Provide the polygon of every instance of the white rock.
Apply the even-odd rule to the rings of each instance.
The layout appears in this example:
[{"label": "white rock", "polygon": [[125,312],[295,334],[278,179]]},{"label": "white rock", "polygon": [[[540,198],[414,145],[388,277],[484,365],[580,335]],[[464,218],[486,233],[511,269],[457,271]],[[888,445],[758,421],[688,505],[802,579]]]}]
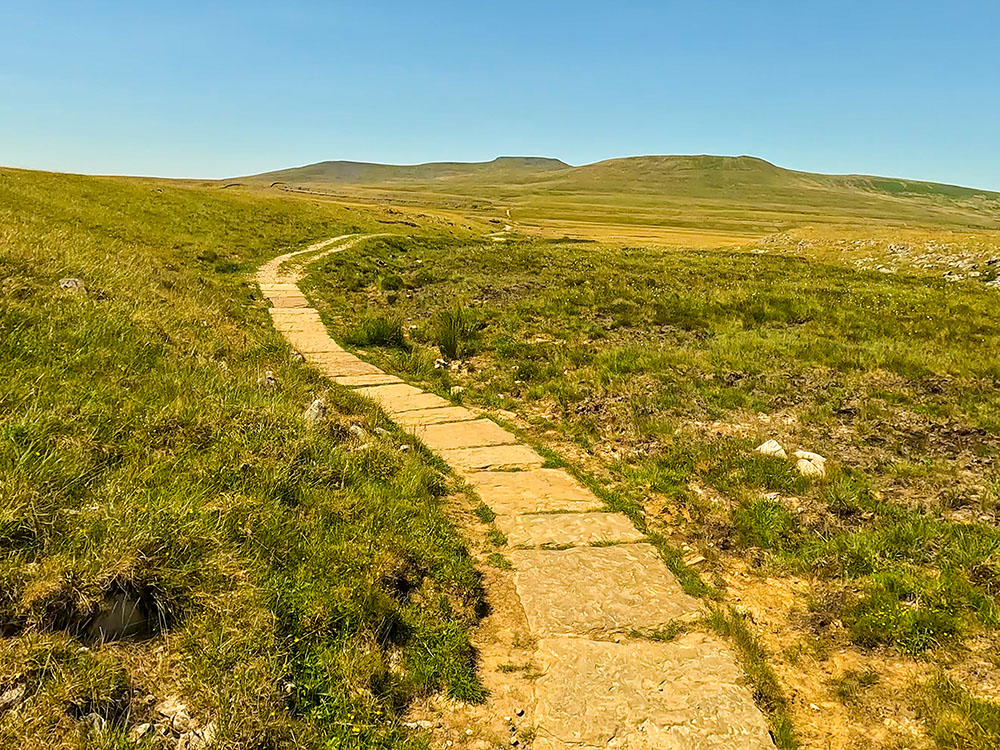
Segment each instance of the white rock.
[{"label": "white rock", "polygon": [[776,440],[770,439],[756,448],[755,451],[764,455],[777,457],[782,459],[787,458],[787,454],[784,448]]},{"label": "white rock", "polygon": [[451,387],[449,391],[450,395],[454,396],[460,394],[465,390],[464,387],[456,385]]},{"label": "white rock", "polygon": [[819,454],[802,450],[797,450],[792,454],[796,458],[805,460],[822,465],[825,465],[827,459],[823,456]]},{"label": "white rock", "polygon": [[69,277],[60,279],[59,284],[60,288],[78,294],[87,294],[87,290],[84,283],[81,279],[73,277]]},{"label": "white rock", "polygon": [[354,437],[359,440],[366,440],[368,437],[368,433],[360,426],[355,424],[349,427],[348,432]]},{"label": "white rock", "polygon": [[258,385],[265,390],[277,390],[279,382],[272,370],[266,370],[264,374],[258,380]]},{"label": "white rock", "polygon": [[824,476],[826,472],[825,466],[826,462],[826,458],[821,455],[807,451],[801,450],[796,450],[793,455],[797,459],[796,468],[803,476]]},{"label": "white rock", "polygon": [[316,398],[311,404],[304,413],[304,419],[311,424],[318,424],[325,419],[327,408],[325,403],[322,399]]}]

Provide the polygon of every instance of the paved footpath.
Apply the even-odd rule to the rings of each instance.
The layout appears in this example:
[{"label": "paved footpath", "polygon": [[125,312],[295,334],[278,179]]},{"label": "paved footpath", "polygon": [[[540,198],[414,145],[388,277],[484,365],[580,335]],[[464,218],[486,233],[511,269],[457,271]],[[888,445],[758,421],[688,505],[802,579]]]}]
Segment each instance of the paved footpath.
[{"label": "paved footpath", "polygon": [[632,750],[755,750],[773,747],[765,720],[742,681],[742,674],[726,642],[702,633],[689,633],[665,643],[641,637],[675,622],[694,619],[705,613],[697,600],[685,594],[654,548],[624,515],[606,511],[598,498],[565,471],[543,467],[543,458],[503,428],[474,412],[408,384],[345,351],[331,337],[296,283],[302,277],[291,261],[300,254],[310,261],[327,253],[346,249],[365,237],[345,236],[318,243],[303,251],[280,256],[261,267],[256,280],[270,303],[274,325],[306,360],[336,382],[376,401],[395,422],[416,435],[468,483],[496,514],[496,525],[508,538],[507,554],[514,566],[516,589],[537,645],[535,662],[542,675],[535,682],[534,722],[538,730],[532,746],[538,750],[625,748]]}]

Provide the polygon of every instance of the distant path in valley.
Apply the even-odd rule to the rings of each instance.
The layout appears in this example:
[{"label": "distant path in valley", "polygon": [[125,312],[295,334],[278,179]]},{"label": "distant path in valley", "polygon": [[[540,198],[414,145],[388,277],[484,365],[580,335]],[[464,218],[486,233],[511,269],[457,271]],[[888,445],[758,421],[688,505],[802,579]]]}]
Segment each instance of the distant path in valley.
[{"label": "distant path in valley", "polygon": [[684,633],[665,643],[649,636],[706,614],[700,602],[684,593],[656,550],[624,515],[608,511],[597,497],[564,470],[544,468],[544,458],[514,435],[478,413],[406,383],[351,354],[334,341],[298,286],[304,264],[330,253],[344,251],[375,235],[344,235],[274,259],[260,267],[256,281],[271,304],[271,320],[295,350],[331,380],[377,402],[399,426],[413,433],[467,482],[496,515],[495,525],[508,537],[504,555],[512,561],[517,595],[536,645],[535,660],[541,675],[533,682],[534,702],[524,719],[538,729],[531,745],[537,750],[592,750],[614,748],[633,750],[760,750],[774,747],[763,715],[757,708],[729,646],[719,638],[698,632]]}]

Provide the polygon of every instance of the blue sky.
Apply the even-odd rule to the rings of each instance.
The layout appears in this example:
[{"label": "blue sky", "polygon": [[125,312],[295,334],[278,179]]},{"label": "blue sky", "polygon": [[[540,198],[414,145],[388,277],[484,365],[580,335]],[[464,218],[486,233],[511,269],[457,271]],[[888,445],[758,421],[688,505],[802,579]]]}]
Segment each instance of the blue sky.
[{"label": "blue sky", "polygon": [[578,164],[618,156],[657,153],[752,154],[791,168],[828,172],[861,172],[950,182],[1000,190],[1000,2],[927,1],[667,2],[467,2],[254,2],[0,2],[0,164],[63,171],[219,178],[331,159],[408,163],[437,160],[486,160],[498,155],[547,155]]}]

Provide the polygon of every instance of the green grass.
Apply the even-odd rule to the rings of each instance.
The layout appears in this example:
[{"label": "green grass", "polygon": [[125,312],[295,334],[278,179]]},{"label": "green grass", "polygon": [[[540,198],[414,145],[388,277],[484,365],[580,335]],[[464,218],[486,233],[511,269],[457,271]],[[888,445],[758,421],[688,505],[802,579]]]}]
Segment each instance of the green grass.
[{"label": "green grass", "polygon": [[924,709],[925,717],[933,728],[933,737],[937,747],[943,750],[988,750],[1000,746],[1000,705],[974,696],[954,680],[943,675],[938,675],[927,685]]},{"label": "green grass", "polygon": [[743,615],[731,607],[727,609],[713,607],[707,624],[718,634],[729,639],[734,645],[756,702],[767,715],[775,745],[781,750],[794,750],[800,746],[793,727],[786,700],[775,673],[769,664],[768,655],[761,643],[748,628]]},{"label": "green grass", "polygon": [[[440,392],[461,384],[464,403],[515,412],[528,423],[527,437],[549,461],[566,463],[611,507],[627,514],[647,533],[690,592],[726,599],[717,575],[732,558],[763,576],[805,578],[815,582],[808,622],[797,622],[801,637],[832,641],[825,647],[881,648],[926,659],[960,658],[966,638],[998,631],[999,551],[997,455],[1000,448],[1000,326],[994,313],[998,294],[975,279],[954,283],[923,275],[870,272],[826,256],[814,258],[724,251],[665,250],[514,239],[497,251],[496,243],[421,237],[369,245],[363,258],[351,252],[326,261],[306,283],[325,312],[347,322],[351,310],[361,309],[374,281],[353,289],[341,279],[390,271],[408,279],[409,296],[393,308],[413,326],[411,353],[375,353],[377,363]],[[462,373],[425,367],[436,346],[429,332],[439,311],[457,299],[467,300],[478,321],[477,348]],[[820,480],[800,476],[793,461],[760,456],[753,449],[768,438],[828,456],[828,475]],[[700,576],[681,562],[684,542],[709,559]],[[544,447],[555,441],[572,447],[573,462]],[[840,632],[816,623],[842,623]]]},{"label": "green grass", "polygon": [[[423,747],[396,718],[413,697],[440,690],[467,702],[482,699],[467,631],[483,607],[478,573],[443,512],[445,481],[421,455],[376,442],[358,449],[347,428],[359,423],[371,434],[382,416],[294,360],[273,328],[249,275],[269,256],[320,238],[374,228],[377,222],[362,211],[158,182],[49,175],[1,170],[0,183],[0,358],[5,364],[0,401],[0,691],[21,687],[26,699],[0,716],[0,745],[7,747],[126,747],[130,726],[152,718],[145,696],[179,695],[200,721],[215,720],[220,742],[233,747]],[[94,620],[117,595],[139,601],[149,618],[135,638],[103,643],[95,639]],[[318,428],[308,428],[302,413],[316,395],[326,399],[331,417]],[[60,291],[57,281],[71,275],[85,280],[88,295]],[[278,390],[264,390],[256,383],[266,368],[278,377]]]}]

